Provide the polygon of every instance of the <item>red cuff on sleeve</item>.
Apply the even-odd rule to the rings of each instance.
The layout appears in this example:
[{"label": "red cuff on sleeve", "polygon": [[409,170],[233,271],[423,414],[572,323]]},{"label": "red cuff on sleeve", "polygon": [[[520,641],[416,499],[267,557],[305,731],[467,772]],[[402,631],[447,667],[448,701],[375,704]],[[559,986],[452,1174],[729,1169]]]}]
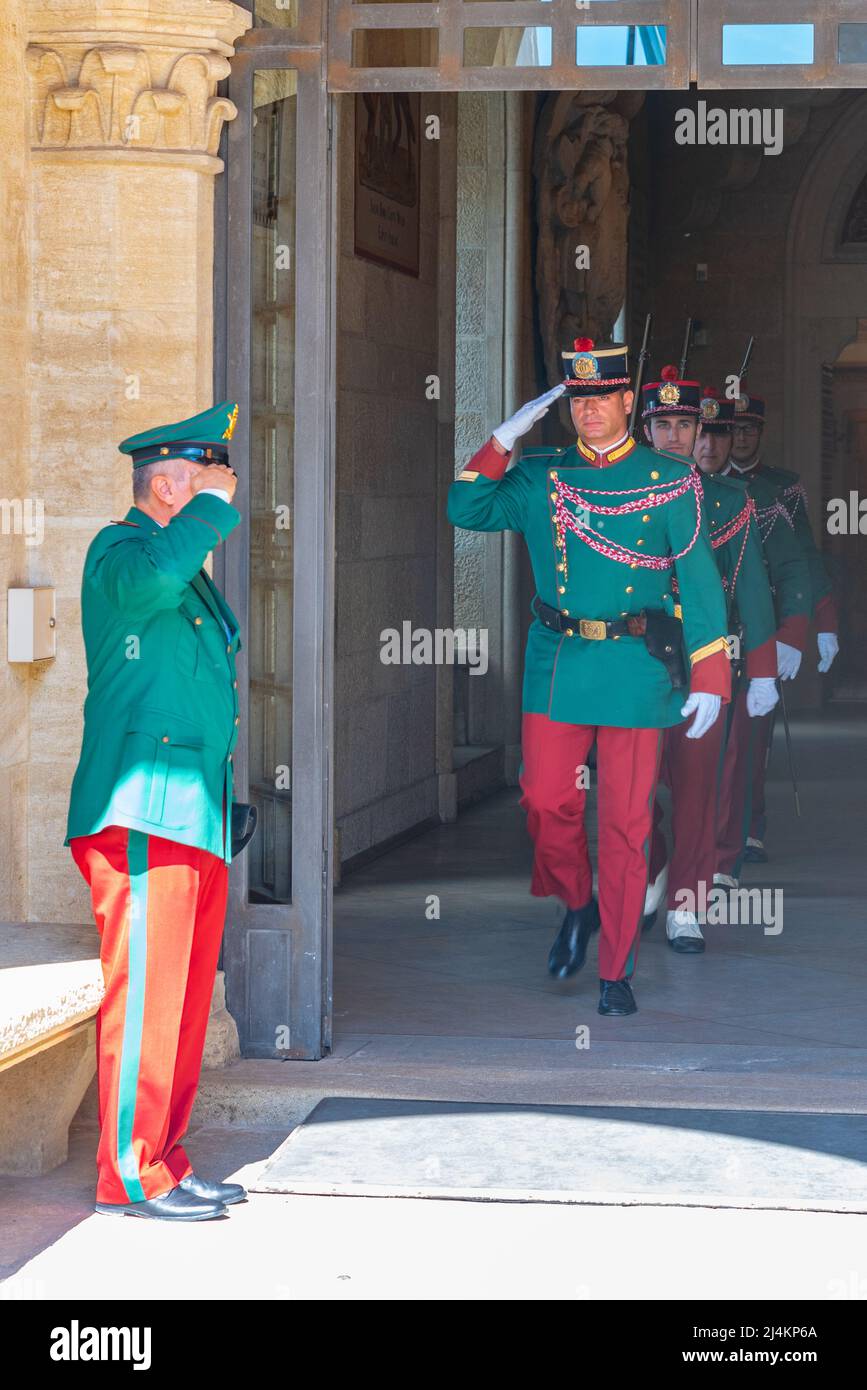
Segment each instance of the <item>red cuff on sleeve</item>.
[{"label": "red cuff on sleeve", "polygon": [[731,663],[727,650],[720,650],[694,663],[691,670],[690,693],[707,693],[720,695],[724,703],[728,703],[731,696]]},{"label": "red cuff on sleeve", "polygon": [[836,604],[832,595],[828,594],[817,603],[813,617],[818,632],[838,633],[838,614]]},{"label": "red cuff on sleeve", "polygon": [[501,480],[507,469],[511,454],[502,454],[495,446],[491,438],[474,455],[470,461],[465,465],[464,471],[477,471],[487,478],[496,481]]},{"label": "red cuff on sleeve", "polygon": [[776,634],[776,640],[785,643],[803,653],[806,645],[809,621],[805,614],[792,615],[784,620]]},{"label": "red cuff on sleeve", "polygon": [[776,639],[772,636],[764,643],[746,654],[746,673],[748,678],[757,678],[776,677],[778,673],[776,645]]}]

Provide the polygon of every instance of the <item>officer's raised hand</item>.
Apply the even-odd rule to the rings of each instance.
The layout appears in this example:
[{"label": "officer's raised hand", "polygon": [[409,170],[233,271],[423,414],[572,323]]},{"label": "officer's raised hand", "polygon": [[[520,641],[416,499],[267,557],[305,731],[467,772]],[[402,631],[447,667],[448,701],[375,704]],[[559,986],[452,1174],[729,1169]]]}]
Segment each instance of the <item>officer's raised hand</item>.
[{"label": "officer's raised hand", "polygon": [[552,403],[566,391],[565,383],[561,383],[537,398],[521,406],[517,412],[493,431],[493,437],[506,453],[510,453],[517,439],[527,433],[537,421],[544,416]]},{"label": "officer's raised hand", "polygon": [[194,495],[204,489],[220,489],[226,492],[230,502],[234,494],[238,479],[232,468],[227,465],[217,464],[210,464],[199,469],[190,479],[190,491]]},{"label": "officer's raised hand", "polygon": [[690,694],[680,712],[685,718],[694,713],[694,717],[685,737],[696,739],[701,737],[712,727],[720,713],[721,703],[721,696],[703,692]]}]

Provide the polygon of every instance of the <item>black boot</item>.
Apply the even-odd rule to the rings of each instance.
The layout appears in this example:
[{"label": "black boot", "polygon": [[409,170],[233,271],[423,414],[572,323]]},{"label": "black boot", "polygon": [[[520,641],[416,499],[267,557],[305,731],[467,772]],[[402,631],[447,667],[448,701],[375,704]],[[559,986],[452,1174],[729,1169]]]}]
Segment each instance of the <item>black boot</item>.
[{"label": "black boot", "polygon": [[621,1016],[637,1013],[637,1007],[628,978],[612,981],[600,978],[600,998],[597,1012],[602,1015]]},{"label": "black boot", "polygon": [[585,962],[587,947],[591,933],[598,929],[600,924],[598,904],[594,897],[589,903],[579,909],[567,909],[562,925],[549,953],[548,971],[557,978],[566,978],[581,969]]}]

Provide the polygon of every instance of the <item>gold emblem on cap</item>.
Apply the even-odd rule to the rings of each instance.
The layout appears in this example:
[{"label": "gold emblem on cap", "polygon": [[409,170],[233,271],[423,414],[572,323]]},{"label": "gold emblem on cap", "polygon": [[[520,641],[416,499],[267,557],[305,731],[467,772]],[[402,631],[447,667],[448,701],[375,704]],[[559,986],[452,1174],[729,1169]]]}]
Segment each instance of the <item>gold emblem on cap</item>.
[{"label": "gold emblem on cap", "polygon": [[680,388],[676,384],[667,381],[660,386],[658,393],[659,402],[668,405],[679,403],[681,396]]},{"label": "gold emblem on cap", "polygon": [[598,364],[595,356],[588,353],[581,353],[575,355],[572,360],[573,370],[576,378],[581,379],[586,379],[594,377],[598,375]]},{"label": "gold emblem on cap", "polygon": [[748,395],[739,394],[735,399],[735,414],[743,414],[748,410],[750,401]]},{"label": "gold emblem on cap", "polygon": [[720,415],[720,404],[718,400],[712,397],[707,397],[702,399],[700,408],[701,412],[701,419],[709,421],[715,420]]},{"label": "gold emblem on cap", "polygon": [[238,415],[238,404],[236,403],[231,413],[227,416],[228,422],[227,429],[223,432],[222,439],[231,441]]}]

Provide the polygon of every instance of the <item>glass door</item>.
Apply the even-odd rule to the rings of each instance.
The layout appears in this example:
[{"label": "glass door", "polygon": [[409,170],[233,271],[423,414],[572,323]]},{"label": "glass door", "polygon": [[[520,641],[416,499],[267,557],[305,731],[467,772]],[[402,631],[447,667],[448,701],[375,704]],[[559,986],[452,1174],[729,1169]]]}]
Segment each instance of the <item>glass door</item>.
[{"label": "glass door", "polygon": [[246,37],[233,61],[229,95],[239,109],[228,135],[227,328],[227,395],[239,401],[239,505],[244,521],[226,551],[226,594],[242,622],[243,649],[239,666],[241,734],[236,753],[236,796],[258,808],[259,833],[233,866],[224,953],[228,998],[246,1056],[316,1058],[330,1045],[331,987],[331,745],[333,513],[331,477],[331,263],[329,228],[332,205],[328,114],[319,47],[292,48],[278,31],[257,29]]}]

